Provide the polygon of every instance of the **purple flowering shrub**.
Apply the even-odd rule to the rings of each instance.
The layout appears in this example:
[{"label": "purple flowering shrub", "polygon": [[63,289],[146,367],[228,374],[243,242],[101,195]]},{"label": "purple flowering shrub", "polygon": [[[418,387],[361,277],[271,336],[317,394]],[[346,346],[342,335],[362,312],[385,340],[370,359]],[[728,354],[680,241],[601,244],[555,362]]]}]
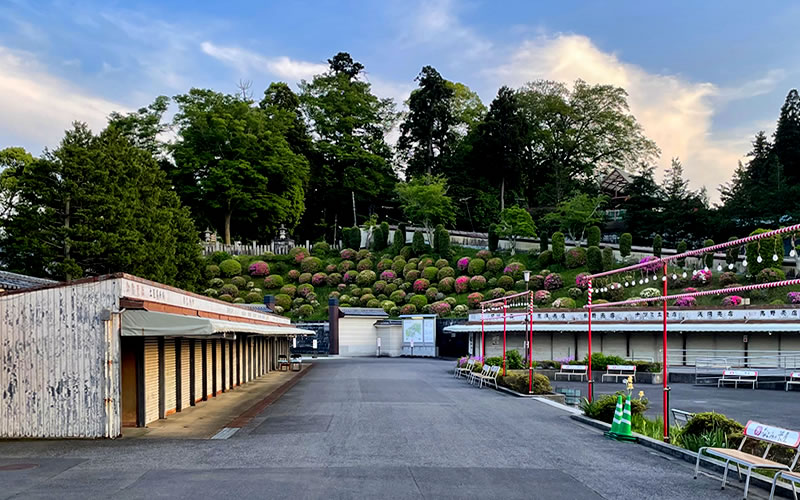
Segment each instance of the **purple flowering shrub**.
[{"label": "purple flowering shrub", "polygon": [[722,305],[728,307],[733,307],[738,306],[742,304],[742,297],[735,295],[730,295],[732,296],[727,296],[722,299]]},{"label": "purple flowering shrub", "polygon": [[680,297],[674,301],[674,306],[679,307],[693,307],[696,305],[696,301],[694,297]]},{"label": "purple flowering shrub", "polygon": [[263,261],[256,261],[251,263],[248,269],[249,274],[252,276],[265,276],[269,274],[269,267],[267,263]]}]

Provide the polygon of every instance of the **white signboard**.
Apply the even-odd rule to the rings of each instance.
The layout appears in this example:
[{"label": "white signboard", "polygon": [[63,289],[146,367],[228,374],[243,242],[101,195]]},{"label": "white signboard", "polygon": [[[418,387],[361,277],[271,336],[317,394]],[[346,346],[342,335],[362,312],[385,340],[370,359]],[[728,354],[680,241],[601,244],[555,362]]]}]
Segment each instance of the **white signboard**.
[{"label": "white signboard", "polygon": [[724,370],[723,373],[724,376],[752,377],[756,377],[758,374],[758,372],[753,370]]},{"label": "white signboard", "polygon": [[435,319],[431,318],[427,318],[423,320],[423,341],[426,343],[435,343]]},{"label": "white signboard", "polygon": [[380,348],[381,346],[381,338],[379,337],[377,337],[377,347]]},{"label": "white signboard", "polygon": [[800,434],[799,432],[761,424],[757,422],[749,421],[745,429],[745,433],[747,436],[768,441],[790,447],[797,448],[800,444]]},{"label": "white signboard", "polygon": [[292,347],[295,348],[297,347],[297,341],[296,337],[293,337],[292,340]]},{"label": "white signboard", "polygon": [[312,341],[312,348],[316,350],[317,348],[317,341],[318,340],[314,339]]}]

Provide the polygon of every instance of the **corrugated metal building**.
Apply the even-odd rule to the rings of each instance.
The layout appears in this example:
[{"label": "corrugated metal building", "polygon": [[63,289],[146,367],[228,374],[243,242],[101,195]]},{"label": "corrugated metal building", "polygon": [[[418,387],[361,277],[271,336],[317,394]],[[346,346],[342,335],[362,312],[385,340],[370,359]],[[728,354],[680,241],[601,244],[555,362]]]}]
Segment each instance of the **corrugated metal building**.
[{"label": "corrugated metal building", "polygon": [[0,299],[0,438],[94,438],[119,436],[123,426],[142,426],[235,387],[277,368],[278,355],[289,353],[290,337],[314,333],[292,327],[288,319],[209,298],[125,274],[116,274],[64,283],[46,284],[35,288],[3,292]]}]

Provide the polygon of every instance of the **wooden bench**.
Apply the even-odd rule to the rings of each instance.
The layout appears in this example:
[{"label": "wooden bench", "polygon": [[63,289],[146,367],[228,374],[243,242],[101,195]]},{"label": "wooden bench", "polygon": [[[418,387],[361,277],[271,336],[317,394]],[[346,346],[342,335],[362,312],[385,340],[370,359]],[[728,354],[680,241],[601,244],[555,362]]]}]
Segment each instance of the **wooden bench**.
[{"label": "wooden bench", "polygon": [[800,385],[800,372],[792,372],[789,377],[789,381],[788,379],[786,383],[785,390],[788,391],[790,386],[791,385]]},{"label": "wooden bench", "polygon": [[696,415],[693,413],[677,409],[670,409],[673,415],[673,419],[675,423],[678,427],[683,427],[690,419]]},{"label": "wooden bench", "polygon": [[475,364],[475,359],[469,359],[463,367],[459,367],[458,361],[456,367],[454,374],[454,377],[459,377],[462,375],[466,376],[471,372]]},{"label": "wooden bench", "polygon": [[757,386],[758,372],[755,370],[728,369],[723,371],[723,376],[718,381],[718,388],[726,383],[734,383],[734,388],[738,388],[738,383],[752,384],[754,390]]},{"label": "wooden bench", "polygon": [[587,377],[588,365],[574,365],[562,364],[559,372],[554,374],[554,380],[558,380],[558,376],[561,375],[566,376],[568,381],[571,380],[571,376],[575,376],[580,377],[580,380],[585,380]]},{"label": "wooden bench", "polygon": [[[800,441],[800,433],[782,428],[767,425],[749,420],[744,430],[744,436],[738,448],[734,449],[709,447],[701,447],[698,451],[694,476],[696,480],[701,459],[708,459],[704,452],[711,456],[725,460],[725,471],[722,477],[722,489],[724,489],[731,462],[735,463],[741,481],[741,466],[746,467],[747,471],[743,497],[747,498],[751,475],[754,468],[789,472],[793,470],[800,455],[797,451]],[[789,448],[795,451],[791,466],[767,459],[767,455],[773,445]],[[744,444],[749,439],[762,442],[767,445],[761,457],[742,451]]]},{"label": "wooden bench", "polygon": [[635,376],[636,372],[636,365],[607,365],[607,371],[601,377],[601,381],[604,381],[606,377],[613,377],[617,380],[620,376],[626,378],[630,376]]}]

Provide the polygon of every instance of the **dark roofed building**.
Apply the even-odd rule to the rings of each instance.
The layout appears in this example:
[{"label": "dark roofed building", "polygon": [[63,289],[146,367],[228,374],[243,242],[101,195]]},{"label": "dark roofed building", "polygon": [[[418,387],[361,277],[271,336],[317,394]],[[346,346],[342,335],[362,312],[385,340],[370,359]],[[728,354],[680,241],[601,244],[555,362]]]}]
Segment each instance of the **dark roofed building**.
[{"label": "dark roofed building", "polygon": [[8,290],[19,290],[56,283],[56,281],[47,279],[28,276],[12,272],[0,270],[0,292]]}]

